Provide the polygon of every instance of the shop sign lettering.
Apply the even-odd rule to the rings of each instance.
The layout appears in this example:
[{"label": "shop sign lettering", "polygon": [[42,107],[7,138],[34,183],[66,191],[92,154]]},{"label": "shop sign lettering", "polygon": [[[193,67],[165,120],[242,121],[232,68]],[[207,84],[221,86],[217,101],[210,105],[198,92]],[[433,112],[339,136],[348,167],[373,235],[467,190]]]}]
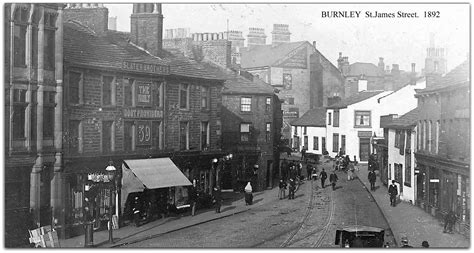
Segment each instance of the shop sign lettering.
[{"label": "shop sign lettering", "polygon": [[154,118],[152,119],[162,118],[163,116],[163,112],[162,110],[142,109],[134,109],[127,108],[123,109],[123,117],[126,118]]},{"label": "shop sign lettering", "polygon": [[141,105],[151,105],[151,91],[150,84],[143,84],[143,83],[137,85],[137,96],[138,104]]},{"label": "shop sign lettering", "polygon": [[137,145],[151,145],[152,143],[151,123],[151,121],[138,121],[137,124],[136,131],[137,141]]},{"label": "shop sign lettering", "polygon": [[149,73],[164,74],[170,74],[170,67],[167,65],[161,65],[142,63],[125,61],[122,64],[122,68],[128,70],[143,72]]}]

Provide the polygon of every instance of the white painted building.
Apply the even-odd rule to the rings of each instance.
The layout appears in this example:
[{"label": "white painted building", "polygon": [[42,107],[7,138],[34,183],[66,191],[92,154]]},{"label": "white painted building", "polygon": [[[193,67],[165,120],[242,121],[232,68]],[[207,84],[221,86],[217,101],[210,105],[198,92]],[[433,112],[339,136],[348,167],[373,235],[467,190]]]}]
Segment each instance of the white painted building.
[{"label": "white painted building", "polygon": [[345,99],[334,105],[327,107],[326,118],[326,147],[330,156],[334,157],[341,150],[353,160],[355,156],[358,161],[366,162],[370,153],[374,152],[371,142],[373,136],[379,137],[383,136],[383,130],[380,126],[380,115],[396,114],[402,115],[417,107],[417,101],[414,95],[416,89],[421,89],[425,88],[426,82],[422,80],[413,84],[409,84],[395,91],[361,91]]},{"label": "white painted building", "polygon": [[414,154],[416,151],[417,144],[416,133],[417,129],[416,124],[419,112],[418,108],[415,109],[387,124],[386,129],[388,132],[387,144],[388,150],[388,161],[389,167],[388,176],[389,181],[394,180],[396,181],[401,199],[415,204],[416,192],[416,177],[415,172],[416,164]]},{"label": "white painted building", "polygon": [[325,117],[326,113],[326,109],[322,107],[311,109],[298,119],[291,123],[292,127],[292,137],[293,147],[298,149],[298,151],[301,151],[303,147],[306,147],[308,153],[318,154],[322,154],[325,149],[326,134]]}]

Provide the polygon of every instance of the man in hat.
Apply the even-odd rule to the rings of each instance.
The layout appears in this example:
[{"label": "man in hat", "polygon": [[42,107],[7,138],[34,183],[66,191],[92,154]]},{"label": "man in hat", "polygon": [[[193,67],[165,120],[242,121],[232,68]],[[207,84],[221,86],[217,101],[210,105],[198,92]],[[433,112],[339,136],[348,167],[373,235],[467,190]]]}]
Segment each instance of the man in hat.
[{"label": "man in hat", "polygon": [[427,241],[423,241],[422,243],[422,247],[425,248],[429,248],[429,243]]},{"label": "man in hat", "polygon": [[396,204],[396,197],[398,194],[397,186],[395,184],[395,180],[392,180],[392,184],[389,186],[388,193],[389,193],[391,206],[395,206]]},{"label": "man in hat", "polygon": [[324,188],[325,188],[325,181],[327,177],[327,175],[324,168],[323,168],[320,174],[321,183],[321,187]]},{"label": "man in hat", "polygon": [[408,238],[405,236],[401,238],[402,245],[401,248],[414,248],[408,244]]}]

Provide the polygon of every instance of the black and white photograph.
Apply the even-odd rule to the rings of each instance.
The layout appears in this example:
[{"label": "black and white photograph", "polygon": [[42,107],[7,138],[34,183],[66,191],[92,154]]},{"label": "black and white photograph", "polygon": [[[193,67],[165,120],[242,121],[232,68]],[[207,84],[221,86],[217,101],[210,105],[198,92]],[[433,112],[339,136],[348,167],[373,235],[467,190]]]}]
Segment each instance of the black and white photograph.
[{"label": "black and white photograph", "polygon": [[51,248],[97,250],[104,248],[161,249],[287,249],[400,248],[469,249],[470,243],[471,73],[471,4],[432,2],[363,2],[327,3],[305,2],[102,2],[37,2],[3,2],[4,77],[3,102],[3,247],[10,249]]}]

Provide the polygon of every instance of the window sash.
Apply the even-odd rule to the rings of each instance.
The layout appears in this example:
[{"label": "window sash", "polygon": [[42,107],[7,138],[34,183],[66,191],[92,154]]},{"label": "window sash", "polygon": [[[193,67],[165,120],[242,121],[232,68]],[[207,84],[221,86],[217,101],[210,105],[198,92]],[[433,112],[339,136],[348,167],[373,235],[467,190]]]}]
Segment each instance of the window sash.
[{"label": "window sash", "polygon": [[242,97],[241,100],[241,111],[244,112],[250,112],[251,110],[251,98],[249,97]]},{"label": "window sash", "polygon": [[339,134],[333,134],[333,152],[338,152],[339,150]]},{"label": "window sash", "polygon": [[340,111],[336,110],[334,112],[333,122],[333,126],[335,127],[339,127],[339,112]]},{"label": "window sash", "polygon": [[356,111],[355,114],[355,126],[362,127],[370,127],[371,125],[371,113],[368,111]]},{"label": "window sash", "polygon": [[271,140],[271,123],[266,123],[266,142],[270,142]]},{"label": "window sash", "polygon": [[328,116],[328,125],[331,125],[332,121],[332,115],[329,111]]},{"label": "window sash", "polygon": [[126,151],[130,151],[134,150],[133,140],[134,136],[134,131],[133,127],[134,123],[133,121],[124,121],[124,150]]},{"label": "window sash", "polygon": [[112,76],[103,76],[102,83],[102,105],[112,105],[112,86],[114,81],[114,77]]},{"label": "window sash", "polygon": [[180,108],[183,109],[188,109],[188,103],[189,85],[187,84],[180,84],[180,98],[179,96],[180,102]]},{"label": "window sash", "polygon": [[204,109],[209,109],[210,107],[210,88],[209,88],[205,86],[201,86],[201,108]]},{"label": "window sash", "polygon": [[317,137],[313,137],[313,148],[314,150],[318,150],[319,142],[319,138]]},{"label": "window sash", "polygon": [[45,69],[54,70],[55,66],[55,54],[56,56],[55,47],[55,30],[51,29],[45,29],[44,32],[44,44],[45,42],[44,49],[44,65]]}]

